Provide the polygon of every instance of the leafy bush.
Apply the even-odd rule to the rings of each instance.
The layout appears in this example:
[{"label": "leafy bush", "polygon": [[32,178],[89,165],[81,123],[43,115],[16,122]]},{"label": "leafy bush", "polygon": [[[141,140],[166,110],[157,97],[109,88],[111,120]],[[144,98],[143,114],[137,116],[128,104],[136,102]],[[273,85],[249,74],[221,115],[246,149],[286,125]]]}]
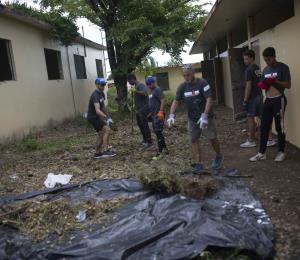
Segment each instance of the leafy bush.
[{"label": "leafy bush", "polygon": [[166,91],[164,92],[165,96],[165,105],[168,109],[170,107],[172,103],[175,98],[175,94],[173,92],[169,91]]}]

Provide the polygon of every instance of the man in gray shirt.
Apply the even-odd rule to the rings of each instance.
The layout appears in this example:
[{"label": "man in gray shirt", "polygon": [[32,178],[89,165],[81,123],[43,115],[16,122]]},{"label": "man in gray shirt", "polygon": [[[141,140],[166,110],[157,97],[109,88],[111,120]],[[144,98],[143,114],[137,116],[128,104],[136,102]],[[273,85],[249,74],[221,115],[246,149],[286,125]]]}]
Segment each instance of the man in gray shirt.
[{"label": "man in gray shirt", "polygon": [[138,81],[137,80],[135,75],[133,74],[129,74],[127,78],[128,81],[131,86],[132,84],[134,95],[135,106],[136,112],[136,120],[143,137],[142,145],[146,147],[150,147],[152,144],[151,134],[148,123],[147,116],[150,113],[149,108],[149,98],[147,88],[144,84]]},{"label": "man in gray shirt", "polygon": [[195,78],[195,71],[191,65],[185,65],[183,69],[183,74],[185,81],[178,87],[175,99],[172,104],[169,117],[167,121],[170,128],[175,122],[175,112],[180,101],[182,101],[186,104],[188,112],[188,129],[191,141],[193,156],[195,161],[194,168],[194,172],[199,173],[204,170],[202,159],[199,139],[202,133],[209,140],[216,154],[216,156],[212,163],[212,169],[216,170],[220,168],[223,160],[223,156],[220,150],[220,145],[217,136],[212,105],[212,92],[211,88],[205,79]]}]

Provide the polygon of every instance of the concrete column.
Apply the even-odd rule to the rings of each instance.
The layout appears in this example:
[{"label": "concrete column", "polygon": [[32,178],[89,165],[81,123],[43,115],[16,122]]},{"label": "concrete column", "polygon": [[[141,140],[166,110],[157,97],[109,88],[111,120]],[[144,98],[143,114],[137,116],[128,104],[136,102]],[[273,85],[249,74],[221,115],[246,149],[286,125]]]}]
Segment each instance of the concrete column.
[{"label": "concrete column", "polygon": [[253,17],[247,17],[247,34],[248,46],[250,50],[251,48],[251,44],[250,39],[252,38],[253,32]]},{"label": "concrete column", "polygon": [[232,37],[232,33],[230,32],[228,32],[227,35],[228,49],[229,49],[233,48]]}]

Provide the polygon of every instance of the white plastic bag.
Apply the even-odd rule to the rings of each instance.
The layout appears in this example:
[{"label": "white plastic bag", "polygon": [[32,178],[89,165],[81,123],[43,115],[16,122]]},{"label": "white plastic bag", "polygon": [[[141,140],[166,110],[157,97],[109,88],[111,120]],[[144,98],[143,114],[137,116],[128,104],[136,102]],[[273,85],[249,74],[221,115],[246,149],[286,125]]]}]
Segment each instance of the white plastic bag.
[{"label": "white plastic bag", "polygon": [[65,185],[69,183],[71,179],[72,175],[64,174],[60,174],[56,175],[53,173],[48,173],[48,175],[44,183],[44,185],[48,188],[54,188],[56,184],[60,184]]}]

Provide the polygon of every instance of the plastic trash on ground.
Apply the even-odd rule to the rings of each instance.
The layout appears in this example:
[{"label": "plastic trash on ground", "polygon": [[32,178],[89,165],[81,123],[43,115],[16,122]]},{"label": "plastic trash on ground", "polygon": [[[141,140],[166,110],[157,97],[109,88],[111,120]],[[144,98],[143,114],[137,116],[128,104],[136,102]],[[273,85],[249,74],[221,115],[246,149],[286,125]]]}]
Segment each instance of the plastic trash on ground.
[{"label": "plastic trash on ground", "polygon": [[44,185],[48,188],[53,188],[58,184],[60,184],[65,185],[69,183],[72,177],[72,175],[64,174],[59,174],[55,175],[54,173],[48,173],[47,177],[44,183]]}]

